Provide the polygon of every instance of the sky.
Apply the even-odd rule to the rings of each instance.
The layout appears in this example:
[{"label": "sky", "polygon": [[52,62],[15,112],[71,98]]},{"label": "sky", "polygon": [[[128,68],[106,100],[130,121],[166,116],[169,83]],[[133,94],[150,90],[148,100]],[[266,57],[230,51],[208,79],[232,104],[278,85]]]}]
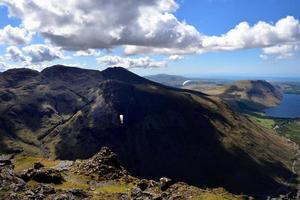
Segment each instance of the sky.
[{"label": "sky", "polygon": [[61,64],[85,68],[102,70],[112,66],[121,66],[141,75],[164,73],[197,77],[245,76],[278,77],[300,77],[300,0],[159,0],[67,0],[63,1],[59,0],[44,1],[38,0],[0,0],[0,72],[12,68],[25,67],[39,70],[55,64]]}]

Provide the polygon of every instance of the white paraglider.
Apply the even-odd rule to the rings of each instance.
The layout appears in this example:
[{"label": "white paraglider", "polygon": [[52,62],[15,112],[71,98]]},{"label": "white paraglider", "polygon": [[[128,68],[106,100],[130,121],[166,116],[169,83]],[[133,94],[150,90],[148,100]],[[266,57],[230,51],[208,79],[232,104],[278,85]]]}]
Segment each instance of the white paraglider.
[{"label": "white paraglider", "polygon": [[184,86],[188,83],[192,81],[191,80],[187,80],[185,81],[184,81],[182,85]]},{"label": "white paraglider", "polygon": [[119,115],[120,123],[123,124],[124,122],[124,115],[120,114],[122,115]]}]

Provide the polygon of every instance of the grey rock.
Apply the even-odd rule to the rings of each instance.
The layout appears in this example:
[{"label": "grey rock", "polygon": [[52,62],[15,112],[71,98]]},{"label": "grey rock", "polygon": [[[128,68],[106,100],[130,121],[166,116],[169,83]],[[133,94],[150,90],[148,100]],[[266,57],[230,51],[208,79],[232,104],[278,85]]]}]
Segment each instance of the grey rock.
[{"label": "grey rock", "polygon": [[137,185],[142,191],[146,190],[149,186],[148,181],[146,180],[141,180]]},{"label": "grey rock", "polygon": [[132,189],[130,193],[132,198],[137,198],[142,196],[143,195],[142,190],[138,187],[136,187]]},{"label": "grey rock", "polygon": [[40,169],[44,167],[44,165],[42,163],[38,162],[36,163],[34,163],[34,169]]},{"label": "grey rock", "polygon": [[74,161],[61,161],[57,166],[53,167],[55,169],[59,171],[65,171],[70,169],[74,163]]},{"label": "grey rock", "polygon": [[164,177],[161,177],[159,183],[160,181],[160,189],[163,191],[167,190],[172,184],[172,180],[168,178]]}]

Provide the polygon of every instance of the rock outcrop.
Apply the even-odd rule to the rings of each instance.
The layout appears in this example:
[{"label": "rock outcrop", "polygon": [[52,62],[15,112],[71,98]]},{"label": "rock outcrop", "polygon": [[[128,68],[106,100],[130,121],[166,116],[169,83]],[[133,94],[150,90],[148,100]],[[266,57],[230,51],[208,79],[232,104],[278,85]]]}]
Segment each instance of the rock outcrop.
[{"label": "rock outcrop", "polygon": [[[238,196],[230,194],[223,189],[207,190],[209,189],[202,189],[190,186],[185,183],[176,183],[167,178],[162,178],[158,181],[144,179],[140,179],[130,176],[126,170],[119,163],[116,155],[105,146],[95,155],[91,158],[86,160],[79,160],[75,161],[74,165],[69,166],[60,173],[56,168],[58,166],[48,167],[42,162],[38,162],[32,163],[32,168],[26,169],[20,173],[15,171],[14,166],[23,165],[12,159],[10,164],[0,166],[0,199],[15,200],[86,200],[90,199],[121,200],[172,200],[204,199],[207,197],[217,199],[225,199],[238,200],[247,199],[247,196]],[[50,161],[44,161],[49,164]],[[67,163],[69,161],[60,161]]]},{"label": "rock outcrop", "polygon": [[112,152],[109,148],[105,147],[103,147],[100,151],[91,158],[86,160],[77,160],[74,164],[71,170],[76,173],[87,176],[92,177],[95,179],[100,180],[110,180],[119,179],[121,178],[129,175],[128,173],[120,164],[116,154]]}]

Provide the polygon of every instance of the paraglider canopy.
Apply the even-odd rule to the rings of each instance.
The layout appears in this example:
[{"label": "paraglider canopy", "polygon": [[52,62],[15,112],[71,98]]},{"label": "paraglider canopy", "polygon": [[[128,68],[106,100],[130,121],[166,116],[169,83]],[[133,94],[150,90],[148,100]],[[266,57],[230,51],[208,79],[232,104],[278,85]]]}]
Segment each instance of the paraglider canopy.
[{"label": "paraglider canopy", "polygon": [[122,114],[119,115],[120,123],[123,124],[124,120],[124,115]]},{"label": "paraglider canopy", "polygon": [[184,81],[182,85],[184,86],[189,83],[191,82],[191,80],[187,80],[185,81]]}]

